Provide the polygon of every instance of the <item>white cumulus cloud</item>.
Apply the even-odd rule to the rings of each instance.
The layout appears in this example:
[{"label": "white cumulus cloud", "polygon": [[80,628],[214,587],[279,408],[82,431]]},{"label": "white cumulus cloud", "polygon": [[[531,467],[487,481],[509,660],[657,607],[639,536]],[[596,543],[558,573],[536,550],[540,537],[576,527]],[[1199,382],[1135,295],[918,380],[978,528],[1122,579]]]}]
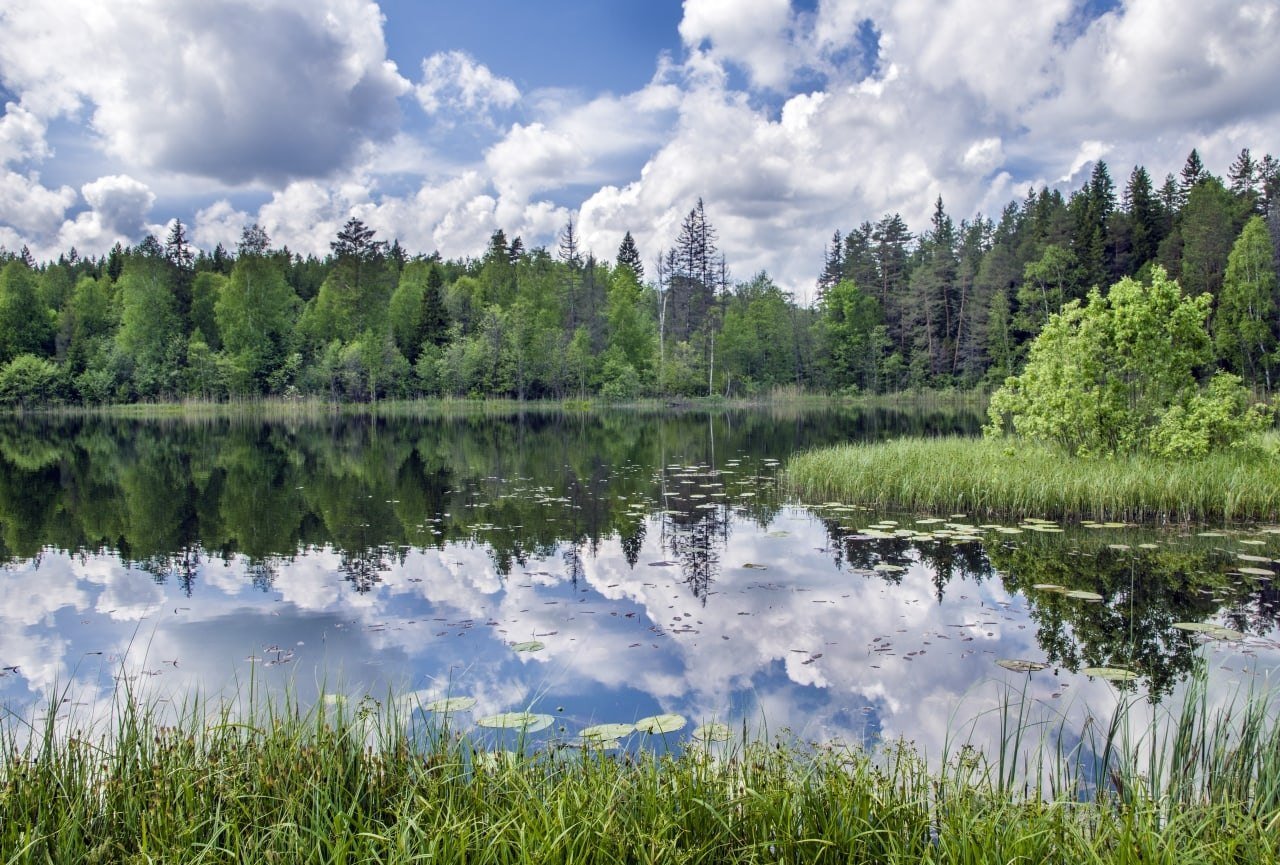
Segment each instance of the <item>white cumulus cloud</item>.
[{"label": "white cumulus cloud", "polygon": [[429,115],[445,111],[484,114],[494,108],[506,109],[516,104],[521,96],[518,87],[509,79],[496,75],[485,65],[477,62],[463,51],[449,51],[434,54],[422,61],[423,79],[414,91],[419,103]]}]

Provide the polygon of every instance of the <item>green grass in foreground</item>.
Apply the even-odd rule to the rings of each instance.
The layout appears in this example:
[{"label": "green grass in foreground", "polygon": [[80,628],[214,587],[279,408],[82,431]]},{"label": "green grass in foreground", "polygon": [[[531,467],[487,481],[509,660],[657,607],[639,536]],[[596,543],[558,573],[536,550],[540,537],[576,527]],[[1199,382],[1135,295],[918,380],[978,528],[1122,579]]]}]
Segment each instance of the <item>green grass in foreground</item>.
[{"label": "green grass in foreground", "polygon": [[1203,521],[1280,518],[1280,460],[1276,454],[1280,439],[1270,433],[1250,447],[1222,451],[1198,460],[1174,460],[1138,455],[1109,458],[1074,458],[1051,446],[1017,439],[915,438],[868,444],[849,444],[798,454],[788,464],[784,480],[807,500],[834,499],[886,509],[962,512],[975,516],[986,515],[1139,520]]},{"label": "green grass in foreground", "polygon": [[1222,711],[1210,710],[1203,688],[1194,689],[1179,720],[1149,748],[1128,742],[1119,714],[1110,727],[1086,729],[1086,745],[1107,761],[1096,772],[1111,781],[1100,788],[1082,785],[1081,752],[1032,767],[1030,785],[1017,779],[1011,753],[1039,735],[1006,700],[1005,752],[990,758],[964,747],[934,770],[906,743],[879,751],[743,742],[709,752],[692,746],[678,756],[618,756],[572,749],[546,749],[524,755],[479,750],[444,727],[415,733],[389,714],[268,706],[240,719],[225,709],[208,719],[200,705],[189,705],[176,725],[164,726],[151,712],[124,701],[104,735],[66,737],[45,725],[30,744],[18,744],[14,718],[4,718],[4,755],[0,770],[0,862],[369,862],[568,863],[798,862],[955,863],[1070,862],[1217,863],[1273,862],[1280,854],[1280,738],[1268,701],[1255,696]]}]

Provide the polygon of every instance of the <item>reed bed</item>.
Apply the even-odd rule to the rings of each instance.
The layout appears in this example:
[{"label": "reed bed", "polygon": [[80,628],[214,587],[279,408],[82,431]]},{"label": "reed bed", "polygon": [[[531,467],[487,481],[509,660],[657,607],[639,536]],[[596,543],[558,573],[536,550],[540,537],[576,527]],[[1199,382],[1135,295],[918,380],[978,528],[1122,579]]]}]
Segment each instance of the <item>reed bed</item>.
[{"label": "reed bed", "polygon": [[879,508],[926,512],[964,512],[972,516],[1037,517],[1067,519],[1189,521],[1268,520],[1280,518],[1280,465],[1274,433],[1244,447],[1221,451],[1198,460],[1173,460],[1144,455],[1086,458],[1069,456],[1053,446],[1012,439],[906,438],[880,443],[855,443],[797,454],[787,466],[784,481],[801,496],[810,500],[835,499]]},{"label": "reed bed", "polygon": [[1232,863],[1275,861],[1280,854],[1280,738],[1269,698],[1254,694],[1225,709],[1212,708],[1202,687],[1193,691],[1170,733],[1131,738],[1123,705],[1109,725],[1093,726],[1070,754],[1047,747],[1026,772],[1013,770],[1016,750],[1039,735],[1016,696],[1005,704],[1002,740],[994,756],[966,746],[934,769],[909,743],[890,743],[876,751],[784,741],[742,741],[660,754],[642,748],[617,754],[552,745],[508,751],[488,750],[445,724],[414,724],[415,716],[365,703],[356,711],[261,702],[246,713],[189,702],[172,723],[125,697],[106,726],[93,735],[53,721],[32,727],[4,718],[5,753],[0,771],[0,862],[294,862],[643,863],[848,862],[906,863],[1057,862]]}]

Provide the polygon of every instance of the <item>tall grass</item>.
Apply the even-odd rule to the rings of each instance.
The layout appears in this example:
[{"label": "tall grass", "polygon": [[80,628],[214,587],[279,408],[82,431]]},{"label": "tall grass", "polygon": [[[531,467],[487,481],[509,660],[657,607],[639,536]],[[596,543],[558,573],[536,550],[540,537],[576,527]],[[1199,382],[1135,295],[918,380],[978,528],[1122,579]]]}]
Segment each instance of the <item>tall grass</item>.
[{"label": "tall grass", "polygon": [[50,720],[21,742],[12,716],[4,719],[5,752],[0,777],[0,858],[2,862],[665,862],[1264,862],[1279,856],[1280,733],[1264,695],[1253,695],[1231,710],[1213,711],[1202,688],[1193,692],[1170,735],[1137,744],[1126,735],[1124,708],[1087,748],[1045,758],[1059,786],[1049,794],[1009,769],[1024,738],[1035,734],[1025,713],[1010,702],[1003,707],[1007,722],[997,755],[966,747],[935,770],[909,743],[892,743],[878,752],[786,742],[741,741],[713,751],[691,746],[678,755],[641,752],[621,755],[554,747],[514,752],[487,751],[445,725],[415,726],[390,702],[302,709],[292,701],[256,703],[244,714],[189,701],[171,724],[126,696],[105,729],[70,734]]},{"label": "tall grass", "polygon": [[802,496],[811,499],[839,499],[877,507],[922,511],[961,511],[973,515],[1184,521],[1274,519],[1280,516],[1280,461],[1275,455],[1277,439],[1272,434],[1252,447],[1222,451],[1197,460],[1173,460],[1141,455],[1101,458],[1074,458],[1053,447],[1026,441],[955,438],[909,438],[870,444],[849,444],[798,454],[788,464],[784,480]]}]

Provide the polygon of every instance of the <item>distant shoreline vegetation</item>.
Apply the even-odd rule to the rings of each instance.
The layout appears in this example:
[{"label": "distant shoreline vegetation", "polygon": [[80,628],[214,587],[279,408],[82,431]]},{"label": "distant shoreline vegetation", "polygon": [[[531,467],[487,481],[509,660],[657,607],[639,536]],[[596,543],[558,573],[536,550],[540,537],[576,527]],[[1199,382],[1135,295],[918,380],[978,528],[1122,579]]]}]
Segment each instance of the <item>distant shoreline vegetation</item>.
[{"label": "distant shoreline vegetation", "polygon": [[1280,372],[1280,323],[1275,246],[1280,243],[1280,159],[1255,159],[1245,150],[1220,180],[1191,152],[1181,172],[1158,183],[1139,165],[1119,189],[1101,161],[1077,191],[1033,190],[992,217],[953,218],[938,198],[928,224],[913,228],[896,212],[813,241],[810,253],[826,252],[813,286],[780,286],[766,273],[734,273],[712,220],[714,207],[697,200],[665,248],[640,250],[628,231],[616,251],[584,249],[571,219],[548,248],[494,230],[482,255],[448,260],[430,250],[410,251],[354,216],[338,230],[323,258],[275,247],[261,225],[246,225],[235,249],[196,250],[181,221],[173,221],[163,242],[152,235],[94,258],[69,249],[53,261],[37,262],[28,250],[0,250],[0,407],[302,398],[351,403],[427,398],[636,401],[642,399],[757,398],[783,386],[814,393],[882,395],[917,390],[993,390],[1026,366],[1029,347],[1053,316],[1098,288],[1132,277],[1144,283],[1160,267],[1190,295],[1206,297],[1212,337],[1207,365],[1235,376],[1257,399],[1269,400]]}]

